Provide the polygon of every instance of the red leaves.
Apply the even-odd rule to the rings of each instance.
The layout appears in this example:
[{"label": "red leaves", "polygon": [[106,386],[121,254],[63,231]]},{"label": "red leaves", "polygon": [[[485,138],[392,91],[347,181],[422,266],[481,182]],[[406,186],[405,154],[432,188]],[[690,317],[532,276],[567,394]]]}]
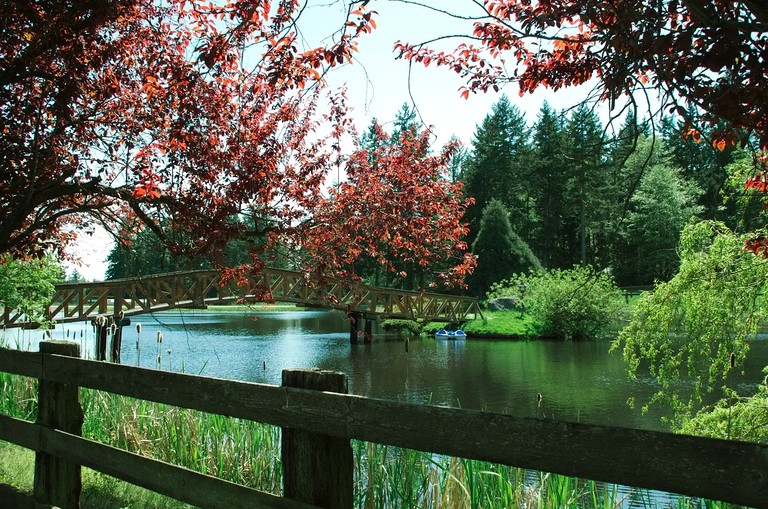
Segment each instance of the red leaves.
[{"label": "red leaves", "polygon": [[[398,42],[395,47],[401,57],[417,62],[447,67],[464,78],[470,91],[485,91],[508,82],[518,83],[521,95],[542,86],[554,89],[582,84],[594,77],[599,79],[597,95],[611,101],[652,83],[680,104],[697,105],[702,123],[714,125],[725,119],[730,133],[741,130],[756,134],[760,148],[768,149],[768,96],[765,92],[765,78],[768,74],[768,42],[753,28],[768,21],[755,6],[760,2],[695,2],[635,0],[618,4],[596,0],[483,0],[487,16],[472,23],[465,35],[479,42],[480,48],[461,44],[448,54],[437,53],[427,47]],[[715,148],[729,147],[736,135],[715,140]]]},{"label": "red leaves", "polygon": [[[0,86],[4,107],[0,115],[0,160],[9,162],[0,174],[0,252],[10,249],[21,251],[63,246],[70,237],[64,232],[85,217],[99,217],[98,221],[121,232],[120,222],[131,216],[184,243],[173,247],[191,254],[221,252],[229,238],[264,238],[267,245],[278,241],[296,244],[297,226],[310,219],[327,175],[337,168],[332,164],[343,155],[332,149],[351,128],[343,104],[335,104],[325,120],[316,111],[322,107],[321,86],[301,95],[298,90],[320,79],[325,69],[350,61],[360,35],[375,29],[374,12],[360,11],[339,23],[352,22],[335,42],[300,53],[290,28],[302,6],[296,1],[234,0],[223,2],[172,0],[165,2],[105,2],[85,0],[72,4],[8,1],[5,19],[14,20],[0,35],[0,61],[10,81]],[[42,157],[32,158],[25,155],[41,151],[34,147],[46,147]],[[36,194],[30,198],[16,190],[24,188]],[[236,221],[251,218],[250,228]],[[256,58],[246,58],[245,51],[256,52]]]},{"label": "red leaves", "polygon": [[761,255],[764,257],[768,257],[768,236],[762,235],[758,235],[745,241],[745,250],[749,251],[757,255]]},{"label": "red leaves", "polygon": [[747,179],[744,185],[744,189],[752,189],[764,193],[768,192],[768,179],[766,178],[766,174],[762,172],[758,172],[757,174]]},{"label": "red leaves", "polygon": [[304,246],[315,260],[321,260],[326,271],[332,267],[346,268],[351,278],[355,273],[354,268],[360,260],[371,260],[381,268],[402,278],[411,277],[415,267],[433,267],[448,263],[455,266],[444,273],[441,279],[445,283],[460,284],[464,274],[474,265],[473,257],[465,260],[455,258],[462,250],[462,238],[466,233],[466,227],[461,221],[465,206],[462,201],[460,187],[445,180],[444,175],[453,145],[436,155],[428,155],[429,133],[404,132],[401,138],[393,142],[380,126],[374,124],[372,132],[376,139],[373,151],[358,150],[349,157],[345,169],[347,180],[334,189],[329,199],[322,202],[315,214],[316,227],[309,230],[303,240]]},{"label": "red leaves", "polygon": [[139,182],[134,188],[131,194],[133,199],[145,201],[160,198],[161,192],[158,182],[158,177],[149,170],[143,170],[141,178]]}]

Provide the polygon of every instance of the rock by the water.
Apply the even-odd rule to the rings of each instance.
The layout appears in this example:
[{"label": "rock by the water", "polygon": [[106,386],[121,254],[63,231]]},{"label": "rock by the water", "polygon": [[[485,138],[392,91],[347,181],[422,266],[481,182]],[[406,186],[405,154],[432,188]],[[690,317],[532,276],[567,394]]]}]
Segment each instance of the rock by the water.
[{"label": "rock by the water", "polygon": [[506,297],[501,297],[488,301],[487,305],[488,309],[496,311],[507,311],[514,310],[518,309],[521,303],[521,299],[516,296],[504,296]]}]

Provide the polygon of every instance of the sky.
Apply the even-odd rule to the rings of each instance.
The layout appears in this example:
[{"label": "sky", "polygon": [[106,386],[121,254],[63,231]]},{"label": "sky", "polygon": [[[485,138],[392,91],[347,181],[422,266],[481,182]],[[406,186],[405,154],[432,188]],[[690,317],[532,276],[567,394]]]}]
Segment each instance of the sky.
[{"label": "sky", "polygon": [[[333,69],[326,78],[330,88],[346,87],[348,101],[358,132],[363,133],[374,117],[387,129],[404,103],[415,108],[424,124],[431,127],[434,134],[433,147],[437,150],[453,136],[458,137],[469,149],[476,128],[503,94],[524,113],[529,124],[535,122],[537,113],[545,100],[557,111],[573,107],[589,92],[589,86],[555,92],[543,90],[520,97],[516,85],[511,84],[497,92],[471,94],[467,100],[460,97],[459,89],[464,83],[458,75],[444,68],[424,67],[420,64],[409,65],[407,61],[395,59],[393,48],[396,41],[420,43],[438,36],[471,32],[470,21],[452,19],[415,5],[410,5],[394,0],[372,0],[367,8],[375,11],[376,30],[360,39],[355,63]],[[308,46],[318,43],[332,34],[346,8],[341,0],[310,0],[309,6],[302,16],[300,31]],[[73,251],[82,259],[79,266],[67,265],[68,274],[75,268],[86,280],[102,280],[107,267],[106,258],[113,245],[112,237],[102,229],[89,236],[82,236]],[[424,0],[433,5],[471,15],[472,11],[461,11],[474,5],[467,0]],[[454,47],[462,41],[453,38],[444,48]]]}]

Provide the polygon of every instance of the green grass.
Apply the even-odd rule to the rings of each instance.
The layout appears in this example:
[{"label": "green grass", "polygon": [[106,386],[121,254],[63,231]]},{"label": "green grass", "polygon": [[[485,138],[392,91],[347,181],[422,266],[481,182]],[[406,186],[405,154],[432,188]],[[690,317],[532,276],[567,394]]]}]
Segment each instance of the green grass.
[{"label": "green grass", "polygon": [[528,314],[515,311],[489,311],[487,310],[483,312],[483,318],[476,319],[468,322],[463,326],[463,330],[471,337],[486,338],[511,338],[515,339],[535,337],[537,333],[537,322]]},{"label": "green grass", "polygon": [[[524,339],[537,337],[537,323],[530,315],[516,311],[495,311],[483,310],[483,317],[468,321],[460,328],[467,334],[470,339],[477,338],[504,339]],[[441,328],[448,328],[449,324],[445,322],[428,322],[422,327],[427,334],[432,334]]]},{"label": "green grass", "polygon": [[[82,479],[83,487],[80,500],[82,509],[102,509],[107,507],[124,508],[181,509],[192,508],[192,506],[86,468],[82,468]],[[25,493],[31,494],[33,487],[34,467],[34,453],[30,450],[4,442],[0,442],[0,482],[8,484]]]}]

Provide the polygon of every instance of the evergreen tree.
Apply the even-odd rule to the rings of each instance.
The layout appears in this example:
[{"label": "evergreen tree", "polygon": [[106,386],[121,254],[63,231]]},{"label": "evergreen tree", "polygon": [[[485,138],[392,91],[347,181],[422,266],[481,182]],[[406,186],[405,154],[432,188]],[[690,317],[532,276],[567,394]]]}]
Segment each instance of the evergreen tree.
[{"label": "evergreen tree", "polygon": [[568,251],[573,262],[585,266],[589,264],[600,266],[597,262],[601,257],[598,252],[602,246],[597,245],[595,233],[600,223],[611,214],[609,203],[605,199],[608,176],[605,147],[603,137],[603,128],[597,115],[583,103],[572,112],[567,125],[567,164],[564,179],[567,191],[565,208],[563,217],[568,234],[566,238]]},{"label": "evergreen tree", "polygon": [[473,242],[479,231],[482,212],[487,204],[494,198],[500,200],[510,212],[510,221],[515,231],[529,231],[531,226],[532,198],[529,182],[530,178],[529,168],[530,156],[528,129],[524,117],[518,108],[510,104],[506,96],[502,96],[500,100],[493,106],[492,111],[477,128],[473,142],[473,151],[467,162],[466,169],[463,176],[466,194],[475,199],[475,205],[469,207],[465,216],[469,224],[470,232],[468,236],[469,243]]},{"label": "evergreen tree", "polygon": [[545,102],[540,110],[533,132],[533,156],[530,164],[533,177],[528,183],[534,194],[536,224],[530,241],[533,249],[546,268],[569,267],[573,264],[565,247],[567,232],[564,219],[565,215],[566,191],[564,172],[567,164],[566,155],[566,140],[562,118]]},{"label": "evergreen tree", "polygon": [[108,265],[105,276],[107,280],[120,279],[146,275],[186,270],[204,267],[200,266],[193,267],[189,265],[188,260],[182,257],[174,257],[150,229],[145,228],[132,238],[122,238],[115,243],[107,258]]},{"label": "evergreen tree", "polygon": [[[466,147],[461,144],[453,155],[449,163],[449,172],[450,170],[449,178],[452,183],[454,183],[461,180],[463,172],[469,159],[470,154]],[[458,143],[459,139],[454,135],[452,135],[450,141],[452,143]]]},{"label": "evergreen tree", "polygon": [[637,188],[632,194],[621,228],[617,229],[616,256],[612,265],[617,279],[621,284],[630,285],[652,284],[656,280],[667,280],[677,271],[678,261],[676,249],[680,232],[688,221],[702,212],[702,208],[696,204],[701,191],[694,183],[683,177],[680,169],[674,167],[662,141],[641,134],[637,139],[637,148],[626,160],[621,172],[626,183],[639,177]]},{"label": "evergreen tree", "polygon": [[493,199],[486,205],[482,215],[480,230],[477,237],[472,246],[472,251],[478,258],[478,264],[468,283],[470,292],[478,296],[483,295],[489,290],[492,284],[512,276],[513,274],[526,272],[532,269],[541,269],[541,264],[529,247],[511,227],[508,211],[500,200]]},{"label": "evergreen tree", "polygon": [[394,122],[393,130],[391,135],[390,142],[394,144],[400,143],[402,136],[407,133],[409,136],[413,136],[415,139],[416,134],[421,131],[420,124],[418,119],[416,110],[408,105],[408,103],[403,103],[403,104],[396,114]]}]

